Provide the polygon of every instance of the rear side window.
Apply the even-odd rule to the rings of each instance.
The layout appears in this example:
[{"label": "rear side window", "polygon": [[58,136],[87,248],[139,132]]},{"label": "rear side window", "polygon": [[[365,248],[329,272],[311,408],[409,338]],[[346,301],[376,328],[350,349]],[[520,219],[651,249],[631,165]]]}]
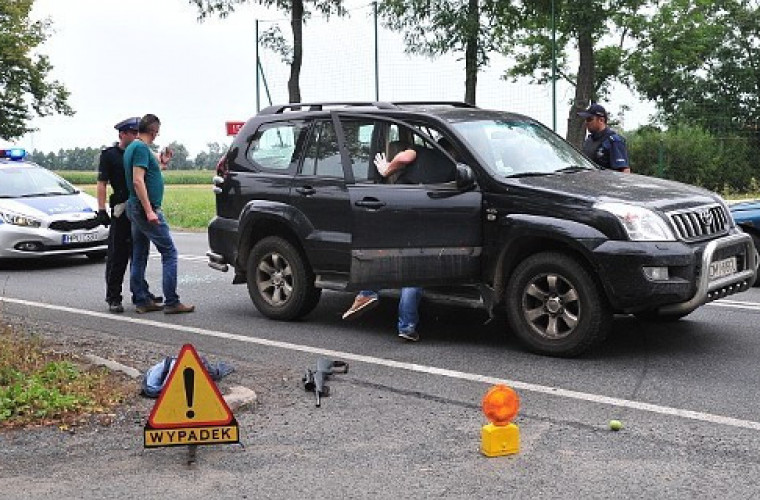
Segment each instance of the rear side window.
[{"label": "rear side window", "polygon": [[315,123],[314,130],[309,141],[304,158],[302,170],[302,175],[314,175],[322,177],[337,177],[342,179],[344,175],[341,161],[341,157],[337,142],[337,139],[332,121],[321,121]]},{"label": "rear side window", "polygon": [[290,121],[266,124],[261,126],[254,135],[246,153],[247,159],[253,163],[258,169],[283,172],[295,167],[297,158],[297,147],[306,130],[305,122],[294,122]]},{"label": "rear side window", "polygon": [[361,183],[370,181],[370,161],[372,158],[372,141],[376,133],[376,122],[372,121],[351,121],[342,121],[342,126],[344,131],[347,147],[355,182]]}]

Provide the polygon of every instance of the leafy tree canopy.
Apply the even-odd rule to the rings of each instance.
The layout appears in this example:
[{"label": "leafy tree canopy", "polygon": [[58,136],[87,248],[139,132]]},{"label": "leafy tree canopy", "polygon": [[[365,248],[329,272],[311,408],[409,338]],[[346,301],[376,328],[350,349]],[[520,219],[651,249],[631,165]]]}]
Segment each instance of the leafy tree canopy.
[{"label": "leafy tree canopy", "polygon": [[34,115],[42,117],[58,113],[68,115],[75,114],[67,102],[69,93],[60,82],[48,80],[52,65],[46,56],[33,54],[34,50],[47,39],[51,25],[49,20],[33,21],[29,17],[34,0],[0,0],[0,138],[6,140],[16,139],[34,130],[28,126]]},{"label": "leafy tree canopy", "polygon": [[516,2],[514,7],[505,8],[499,15],[500,21],[496,32],[503,53],[514,58],[517,62],[505,73],[508,78],[528,77],[537,84],[551,82],[553,49],[552,28],[554,23],[556,44],[556,78],[565,80],[575,87],[575,94],[568,113],[568,128],[567,137],[573,144],[581,144],[584,134],[583,121],[575,114],[591,102],[606,100],[612,83],[623,79],[622,65],[636,47],[631,43],[630,32],[632,28],[639,25],[644,14],[657,0],[587,0],[580,2],[573,0],[538,0],[529,2]]},{"label": "leafy tree canopy", "polygon": [[687,121],[712,129],[751,129],[757,132],[760,121],[760,2],[756,0],[729,0],[721,2],[706,0],[672,0],[665,2],[634,30],[639,49],[626,61],[631,83],[646,97],[655,101],[665,122]]}]

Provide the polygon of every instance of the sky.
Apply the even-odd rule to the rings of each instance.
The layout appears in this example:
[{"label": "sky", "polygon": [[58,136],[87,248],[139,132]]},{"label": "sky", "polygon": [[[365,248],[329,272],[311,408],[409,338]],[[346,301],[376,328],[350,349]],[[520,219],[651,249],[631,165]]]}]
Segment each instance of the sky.
[{"label": "sky", "polygon": [[[255,5],[244,5],[226,19],[211,18],[199,23],[196,8],[187,0],[35,0],[32,18],[50,18],[53,24],[51,38],[37,50],[49,57],[54,68],[50,74],[70,91],[69,105],[77,112],[73,117],[58,115],[33,120],[32,126],[38,129],[10,145],[50,152],[63,148],[104,146],[118,139],[113,125],[128,117],[153,113],[162,120],[161,134],[156,142],[160,146],[176,141],[186,146],[191,156],[206,150],[209,142],[229,143],[224,122],[246,120],[256,114],[256,21],[261,31],[279,23],[285,36],[290,33],[285,14]],[[345,0],[352,14],[346,19],[309,19],[304,30],[304,65],[301,76],[302,101],[374,100],[374,34],[369,0]],[[431,59],[405,55],[400,36],[381,29],[379,37],[379,94],[381,100],[462,100],[464,93],[463,62],[455,55]],[[526,113],[551,127],[553,123],[550,87],[508,83],[500,78],[509,62],[496,56],[487,70],[479,73],[478,106]],[[286,103],[288,68],[274,54],[260,51],[268,90],[261,79],[259,97],[262,107],[268,105],[267,89],[274,103]],[[634,110],[621,116],[627,129],[645,121],[651,109],[623,89],[608,110],[614,116],[624,103]],[[557,85],[557,131],[563,135],[567,109],[564,104],[573,94],[569,85]]]}]

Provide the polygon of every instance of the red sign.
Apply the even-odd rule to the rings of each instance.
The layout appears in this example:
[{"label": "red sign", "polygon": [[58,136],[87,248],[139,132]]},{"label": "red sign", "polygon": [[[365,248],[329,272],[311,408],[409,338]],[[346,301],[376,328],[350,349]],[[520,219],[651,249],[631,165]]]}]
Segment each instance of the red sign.
[{"label": "red sign", "polygon": [[227,135],[229,136],[233,136],[237,134],[243,126],[245,122],[236,122],[238,121],[232,122],[228,121],[227,123],[226,121],[226,127]]}]

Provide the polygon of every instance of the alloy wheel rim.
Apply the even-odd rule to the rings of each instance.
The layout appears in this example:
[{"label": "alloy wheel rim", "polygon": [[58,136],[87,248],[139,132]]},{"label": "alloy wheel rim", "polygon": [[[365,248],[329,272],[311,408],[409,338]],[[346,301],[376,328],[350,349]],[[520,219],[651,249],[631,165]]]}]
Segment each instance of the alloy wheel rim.
[{"label": "alloy wheel rim", "polygon": [[290,265],[286,259],[279,252],[271,252],[263,257],[258,263],[256,275],[256,284],[260,294],[270,305],[278,307],[283,305],[288,302],[293,293],[293,277]]},{"label": "alloy wheel rim", "polygon": [[581,304],[579,294],[571,282],[558,274],[548,273],[533,278],[525,287],[522,299],[522,313],[532,330],[546,340],[560,340],[565,338],[573,332],[578,324],[581,312]]}]

